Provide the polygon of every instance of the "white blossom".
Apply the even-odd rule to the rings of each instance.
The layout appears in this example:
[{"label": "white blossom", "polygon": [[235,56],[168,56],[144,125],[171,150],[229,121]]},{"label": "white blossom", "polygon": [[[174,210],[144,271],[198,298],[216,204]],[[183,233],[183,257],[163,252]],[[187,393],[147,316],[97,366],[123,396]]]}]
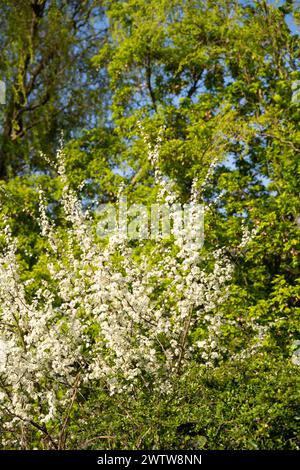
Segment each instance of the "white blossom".
[{"label": "white blossom", "polygon": [[[48,278],[40,282],[33,296],[27,293],[33,278],[22,282],[17,255],[17,240],[12,236],[8,224],[2,231],[7,245],[0,257],[0,407],[6,410],[7,426],[12,430],[21,421],[45,425],[61,418],[60,414],[73,400],[81,386],[93,388],[96,380],[106,384],[111,394],[133,391],[135,387],[142,386],[165,393],[170,392],[173,378],[194,353],[195,348],[201,350],[203,365],[209,366],[222,357],[222,348],[218,346],[224,319],[216,310],[226,297],[226,287],[230,281],[233,268],[222,250],[216,250],[213,254],[215,261],[212,271],[206,271],[200,257],[198,245],[175,242],[176,256],[172,255],[169,247],[162,242],[154,244],[152,249],[145,253],[140,262],[136,261],[124,237],[111,239],[105,248],[98,245],[89,214],[83,213],[76,193],[69,188],[63,160],[63,152],[59,151],[57,170],[64,187],[61,202],[69,228],[66,241],[62,241],[58,230],[48,218],[45,197],[40,191],[40,217],[41,233],[48,242],[49,248],[45,254],[48,260]],[[171,203],[178,197],[159,172],[155,174],[168,196]],[[190,335],[200,324],[207,336],[193,347]],[[149,158],[153,165],[157,163],[159,147],[149,148]],[[120,266],[114,263],[115,250],[119,250]]]}]

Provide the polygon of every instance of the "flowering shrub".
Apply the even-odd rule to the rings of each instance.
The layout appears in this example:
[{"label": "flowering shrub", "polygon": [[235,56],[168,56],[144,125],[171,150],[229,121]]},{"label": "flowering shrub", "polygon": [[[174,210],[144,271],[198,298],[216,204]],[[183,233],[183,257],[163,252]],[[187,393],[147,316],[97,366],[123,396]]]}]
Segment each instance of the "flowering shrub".
[{"label": "flowering shrub", "polygon": [[[110,238],[105,246],[97,241],[91,217],[82,211],[80,201],[69,186],[63,162],[63,155],[61,150],[58,154],[58,174],[63,184],[61,202],[68,227],[66,238],[48,217],[44,195],[40,191],[40,226],[42,235],[47,241],[47,274],[33,295],[30,290],[31,279],[23,281],[17,257],[17,242],[3,218],[2,236],[6,244],[0,259],[0,406],[2,411],[3,447],[27,447],[26,428],[33,427],[43,436],[43,447],[61,449],[66,447],[67,432],[73,407],[88,395],[88,390],[99,385],[110,394],[132,393],[141,388],[163,394],[170,392],[173,379],[184,370],[194,353],[203,366],[212,366],[222,359],[224,349],[220,336],[224,319],[216,310],[226,297],[233,267],[220,248],[211,255],[214,261],[211,269],[205,269],[197,244],[185,243],[185,239],[176,235],[168,241],[162,239],[146,248],[139,259],[134,254],[134,249],[122,233]],[[195,342],[191,341],[192,334],[200,327],[202,339]],[[169,201],[176,197],[168,191]]]}]

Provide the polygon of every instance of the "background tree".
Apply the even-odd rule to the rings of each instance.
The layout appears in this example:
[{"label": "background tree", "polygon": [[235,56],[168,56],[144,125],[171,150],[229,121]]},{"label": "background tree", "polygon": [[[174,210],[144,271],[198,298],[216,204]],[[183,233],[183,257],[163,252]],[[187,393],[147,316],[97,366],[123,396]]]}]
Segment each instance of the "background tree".
[{"label": "background tree", "polygon": [[1,48],[0,73],[7,86],[7,95],[6,104],[3,108],[0,148],[0,178],[6,180],[20,174],[36,171],[46,166],[39,156],[40,151],[51,153],[55,151],[61,131],[64,131],[66,137],[75,136],[84,129],[95,125],[107,113],[104,95],[105,77],[90,67],[90,60],[105,39],[106,29],[101,8],[97,2],[86,0],[81,2],[60,0],[35,0],[28,2],[14,0],[1,2],[1,27],[0,42]]},{"label": "background tree", "polygon": [[237,267],[237,292],[230,309],[239,317],[254,313],[266,317],[281,318],[276,336],[282,346],[282,336],[294,337],[299,324],[299,232],[296,221],[299,213],[299,102],[293,98],[293,86],[299,75],[299,3],[290,1],[278,3],[261,0],[245,2],[226,0],[215,2],[194,0],[165,2],[153,0],[149,2],[135,0],[128,2],[105,2],[110,28],[111,42],[93,59],[97,65],[107,64],[112,92],[112,111],[120,136],[127,140],[127,162],[133,172],[129,191],[133,198],[143,198],[151,193],[153,171],[145,157],[144,141],[140,139],[139,121],[154,139],[163,125],[165,129],[160,165],[163,172],[176,181],[181,193],[188,197],[193,179],[198,176],[200,185],[209,166],[216,165],[211,177],[211,185],[203,197],[206,204],[214,203],[206,216],[206,249],[229,240],[233,243],[241,229],[241,220],[250,226],[260,226],[256,241],[243,262],[230,253]]}]

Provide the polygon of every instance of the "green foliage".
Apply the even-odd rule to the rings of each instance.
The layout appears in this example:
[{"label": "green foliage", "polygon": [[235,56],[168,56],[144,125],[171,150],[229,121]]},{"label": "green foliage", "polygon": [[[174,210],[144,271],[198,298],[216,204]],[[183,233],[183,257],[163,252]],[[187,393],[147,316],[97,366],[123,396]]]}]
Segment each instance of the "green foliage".
[{"label": "green foliage", "polygon": [[264,450],[280,449],[291,450],[299,449],[299,426],[300,414],[299,375],[296,369],[289,362],[270,355],[260,355],[245,364],[233,363],[208,372],[201,370],[195,363],[176,384],[172,395],[165,397],[143,394],[132,397],[122,396],[108,397],[99,391],[95,391],[95,397],[86,403],[81,412],[81,418],[72,431],[72,446],[93,449],[198,449],[213,450],[217,449]]}]

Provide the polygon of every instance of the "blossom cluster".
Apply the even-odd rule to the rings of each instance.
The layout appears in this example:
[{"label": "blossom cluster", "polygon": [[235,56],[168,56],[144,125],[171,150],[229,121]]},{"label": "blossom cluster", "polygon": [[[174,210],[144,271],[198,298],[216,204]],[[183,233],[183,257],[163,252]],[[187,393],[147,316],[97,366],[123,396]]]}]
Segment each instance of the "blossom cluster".
[{"label": "blossom cluster", "polygon": [[[23,280],[17,256],[18,245],[7,224],[3,223],[2,235],[6,246],[0,257],[0,408],[3,412],[2,426],[12,433],[17,426],[34,426],[43,434],[50,448],[63,448],[65,441],[65,425],[72,405],[79,395],[84,396],[88,388],[100,383],[111,394],[124,392],[133,393],[137,386],[161,393],[168,393],[172,386],[172,378],[181,372],[196,350],[204,366],[214,365],[221,357],[222,351],[219,342],[223,319],[216,311],[227,295],[227,287],[232,275],[232,266],[221,249],[212,254],[214,261],[211,269],[207,269],[197,244],[184,243],[184,238],[174,237],[174,244],[160,240],[143,251],[143,255],[138,260],[122,231],[108,240],[105,246],[97,240],[91,216],[83,212],[77,194],[69,187],[64,165],[64,156],[61,150],[58,154],[58,173],[63,185],[61,202],[68,228],[65,236],[48,216],[44,194],[40,191],[40,222],[41,234],[47,242],[45,256],[47,260],[46,275],[34,292],[29,288],[34,279]],[[191,340],[192,334],[200,325],[203,331],[203,341],[195,345]],[[5,445],[17,446],[13,439]],[[164,184],[160,176],[157,184]],[[53,437],[51,429],[56,429]]]}]

